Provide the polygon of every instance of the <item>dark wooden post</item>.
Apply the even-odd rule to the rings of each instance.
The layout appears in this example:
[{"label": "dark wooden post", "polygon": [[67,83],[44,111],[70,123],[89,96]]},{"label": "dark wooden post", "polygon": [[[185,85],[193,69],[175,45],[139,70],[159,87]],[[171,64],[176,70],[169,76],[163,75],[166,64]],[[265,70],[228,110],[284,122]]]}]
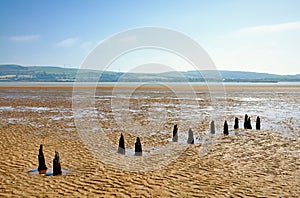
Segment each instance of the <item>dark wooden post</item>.
[{"label": "dark wooden post", "polygon": [[178,124],[174,125],[173,131],[173,135],[172,140],[174,142],[178,142],[178,130],[177,125]]},{"label": "dark wooden post", "polygon": [[56,150],[55,152],[55,156],[53,160],[53,176],[60,175],[62,174],[61,166],[59,156],[59,154]]},{"label": "dark wooden post", "polygon": [[248,127],[248,116],[249,115],[245,114],[244,125],[244,129],[247,129]]},{"label": "dark wooden post", "polygon": [[235,120],[234,129],[238,129],[239,127],[239,121],[237,117],[235,117]]},{"label": "dark wooden post", "polygon": [[140,140],[140,139],[138,136],[135,143],[135,155],[138,156],[142,156],[142,146]]},{"label": "dark wooden post", "polygon": [[248,117],[248,121],[247,124],[248,122],[248,127],[246,128],[251,129],[252,129],[251,121],[250,117]]},{"label": "dark wooden post", "polygon": [[122,132],[121,134],[121,138],[120,136],[119,142],[118,151],[116,151],[120,154],[125,154],[125,143],[124,138]]},{"label": "dark wooden post", "polygon": [[229,135],[228,129],[228,125],[226,120],[225,119],[224,126],[224,130],[223,131],[224,135]]},{"label": "dark wooden post", "polygon": [[194,144],[194,137],[192,129],[190,128],[188,132],[188,138],[187,143],[190,144]]},{"label": "dark wooden post", "polygon": [[260,126],[261,126],[260,122],[260,118],[261,117],[257,116],[256,123],[256,130],[260,130]]},{"label": "dark wooden post", "polygon": [[211,121],[210,128],[210,132],[211,134],[215,134],[215,126],[214,121]]},{"label": "dark wooden post", "polygon": [[45,163],[45,160],[43,152],[43,145],[41,144],[39,149],[38,160],[39,164],[38,169],[39,173],[46,173],[47,167]]}]

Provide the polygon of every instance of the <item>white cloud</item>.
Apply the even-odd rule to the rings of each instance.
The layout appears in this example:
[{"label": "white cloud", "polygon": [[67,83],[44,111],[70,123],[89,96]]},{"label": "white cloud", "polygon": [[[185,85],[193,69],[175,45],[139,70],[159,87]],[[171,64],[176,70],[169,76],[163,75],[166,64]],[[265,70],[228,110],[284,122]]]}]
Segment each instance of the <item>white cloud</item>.
[{"label": "white cloud", "polygon": [[300,22],[286,22],[288,23],[284,23],[269,25],[265,25],[249,27],[238,30],[237,33],[271,33],[287,31],[296,30],[300,29]]},{"label": "white cloud", "polygon": [[16,42],[29,42],[34,41],[40,39],[41,36],[39,35],[20,35],[16,36],[13,36],[9,37],[10,40]]},{"label": "white cloud", "polygon": [[72,46],[79,40],[78,37],[70,37],[72,38],[68,38],[56,43],[55,45],[61,47],[70,47]]},{"label": "white cloud", "polygon": [[233,70],[252,71],[273,73],[282,74],[292,74],[299,73],[299,64],[300,60],[299,56],[300,46],[300,21],[281,23],[271,25],[253,26],[236,30],[218,37],[210,41],[207,45],[210,53],[215,63],[220,69]]}]

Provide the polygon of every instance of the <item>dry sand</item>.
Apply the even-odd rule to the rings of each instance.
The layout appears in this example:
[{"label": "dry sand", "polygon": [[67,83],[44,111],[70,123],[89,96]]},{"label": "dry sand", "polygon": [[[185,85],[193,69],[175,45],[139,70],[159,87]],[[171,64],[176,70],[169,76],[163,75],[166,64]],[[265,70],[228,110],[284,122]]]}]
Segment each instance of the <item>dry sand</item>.
[{"label": "dry sand", "polygon": [[[139,123],[147,131],[149,112],[164,107],[163,111],[168,110],[163,126],[158,126],[154,135],[141,137],[143,146],[158,147],[168,143],[171,136],[173,124],[178,123],[181,136],[192,126],[199,144],[191,145],[172,163],[158,170],[147,172],[129,172],[117,169],[104,164],[93,155],[79,137],[75,126],[72,110],[72,89],[68,87],[25,87],[0,87],[0,196],[36,196],[40,197],[51,196],[80,196],[155,197],[243,197],[247,196],[258,197],[299,197],[300,193],[300,106],[300,87],[226,87],[228,108],[224,111],[225,115],[217,116],[216,124],[218,132],[214,137],[215,142],[212,148],[206,152],[202,153],[204,146],[201,142],[201,137],[209,131],[209,114],[215,110],[209,108],[211,104],[207,96],[207,89],[203,87],[196,87],[201,116],[199,124],[194,122],[199,118],[196,108],[181,116],[176,115],[178,100],[167,97],[160,92],[146,93],[158,87],[143,89],[129,100],[133,123],[126,123],[121,127],[117,127],[118,123],[113,119],[119,116],[110,109],[111,103],[110,93],[101,93],[111,88],[99,89],[99,99],[96,105],[99,115],[100,124],[117,148],[118,139],[121,132],[125,133],[126,147],[133,147],[135,139],[134,135],[125,132],[124,127],[132,131],[137,128]],[[59,151],[61,159],[62,168],[68,171],[64,176],[49,176],[31,174],[27,172],[37,168],[38,163],[37,159],[39,144],[43,144],[47,167],[51,168],[55,150]],[[244,113],[249,113],[254,121],[255,116],[259,114],[262,119],[262,130],[232,130],[234,116],[239,116],[241,128]],[[221,133],[224,119],[229,120],[230,136],[224,137]],[[192,101],[183,99],[181,104],[191,107]],[[128,99],[120,97],[115,100],[121,102]],[[150,97],[140,97],[148,94]],[[255,128],[255,121],[251,124]]]}]

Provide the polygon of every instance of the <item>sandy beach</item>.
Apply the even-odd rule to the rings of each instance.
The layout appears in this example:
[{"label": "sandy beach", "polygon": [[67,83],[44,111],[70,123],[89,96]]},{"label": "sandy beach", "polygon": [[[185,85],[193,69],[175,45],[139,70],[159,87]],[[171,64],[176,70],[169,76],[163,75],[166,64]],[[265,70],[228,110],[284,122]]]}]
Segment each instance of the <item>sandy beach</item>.
[{"label": "sandy beach", "polygon": [[[175,159],[161,168],[144,171],[129,171],[121,165],[116,168],[103,161],[91,150],[91,143],[79,132],[75,119],[92,121],[91,112],[80,110],[81,115],[74,113],[74,97],[72,87],[0,87],[0,192],[0,196],[31,196],[42,197],[51,196],[151,197],[300,197],[300,86],[225,86],[225,97],[217,97],[213,102],[206,86],[194,86],[194,98],[184,92],[185,87],[177,87],[173,90],[153,86],[139,88],[129,95],[127,93],[128,87],[123,87],[114,92],[113,87],[99,87],[95,93],[95,107],[96,121],[99,125],[90,138],[98,142],[97,130],[103,130],[113,146],[117,150],[120,133],[124,134],[127,151],[134,147],[135,138],[140,135],[146,156],[140,157],[110,153],[116,158],[135,160],[148,159],[157,148],[170,144],[174,123],[179,127],[179,143],[185,150]],[[40,143],[44,145],[44,152],[47,166],[51,169],[55,150],[59,152],[64,175],[60,176],[48,176],[30,172],[38,167],[38,151]],[[245,112],[251,117],[253,130],[242,129]],[[192,145],[185,144],[189,127],[194,131],[196,144]],[[214,136],[209,135],[209,122],[215,119],[217,132]],[[228,121],[230,135],[225,137],[222,133],[224,120]],[[260,115],[262,122],[261,130],[255,130],[255,117]],[[239,129],[233,130],[234,117],[239,117]]]}]

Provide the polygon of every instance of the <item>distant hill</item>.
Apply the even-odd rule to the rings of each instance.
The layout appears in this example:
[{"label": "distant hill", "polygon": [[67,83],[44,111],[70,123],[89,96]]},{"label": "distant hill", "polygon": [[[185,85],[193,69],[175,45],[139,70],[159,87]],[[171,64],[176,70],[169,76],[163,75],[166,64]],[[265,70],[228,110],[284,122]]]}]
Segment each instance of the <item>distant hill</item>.
[{"label": "distant hill", "polygon": [[215,76],[216,72],[208,70],[198,71],[175,72],[153,73],[130,73],[106,71],[105,72],[93,70],[80,70],[80,76],[77,76],[78,69],[72,68],[65,68],[57,66],[32,66],[10,65],[0,65],[0,82],[11,81],[45,82],[74,82],[77,77],[82,81],[97,81],[101,74],[100,82],[177,82],[202,82],[206,80],[215,81],[220,79],[225,82],[277,82],[281,81],[296,82],[300,82],[300,74],[294,75],[282,75],[263,73],[236,71],[219,71],[220,76]]}]

